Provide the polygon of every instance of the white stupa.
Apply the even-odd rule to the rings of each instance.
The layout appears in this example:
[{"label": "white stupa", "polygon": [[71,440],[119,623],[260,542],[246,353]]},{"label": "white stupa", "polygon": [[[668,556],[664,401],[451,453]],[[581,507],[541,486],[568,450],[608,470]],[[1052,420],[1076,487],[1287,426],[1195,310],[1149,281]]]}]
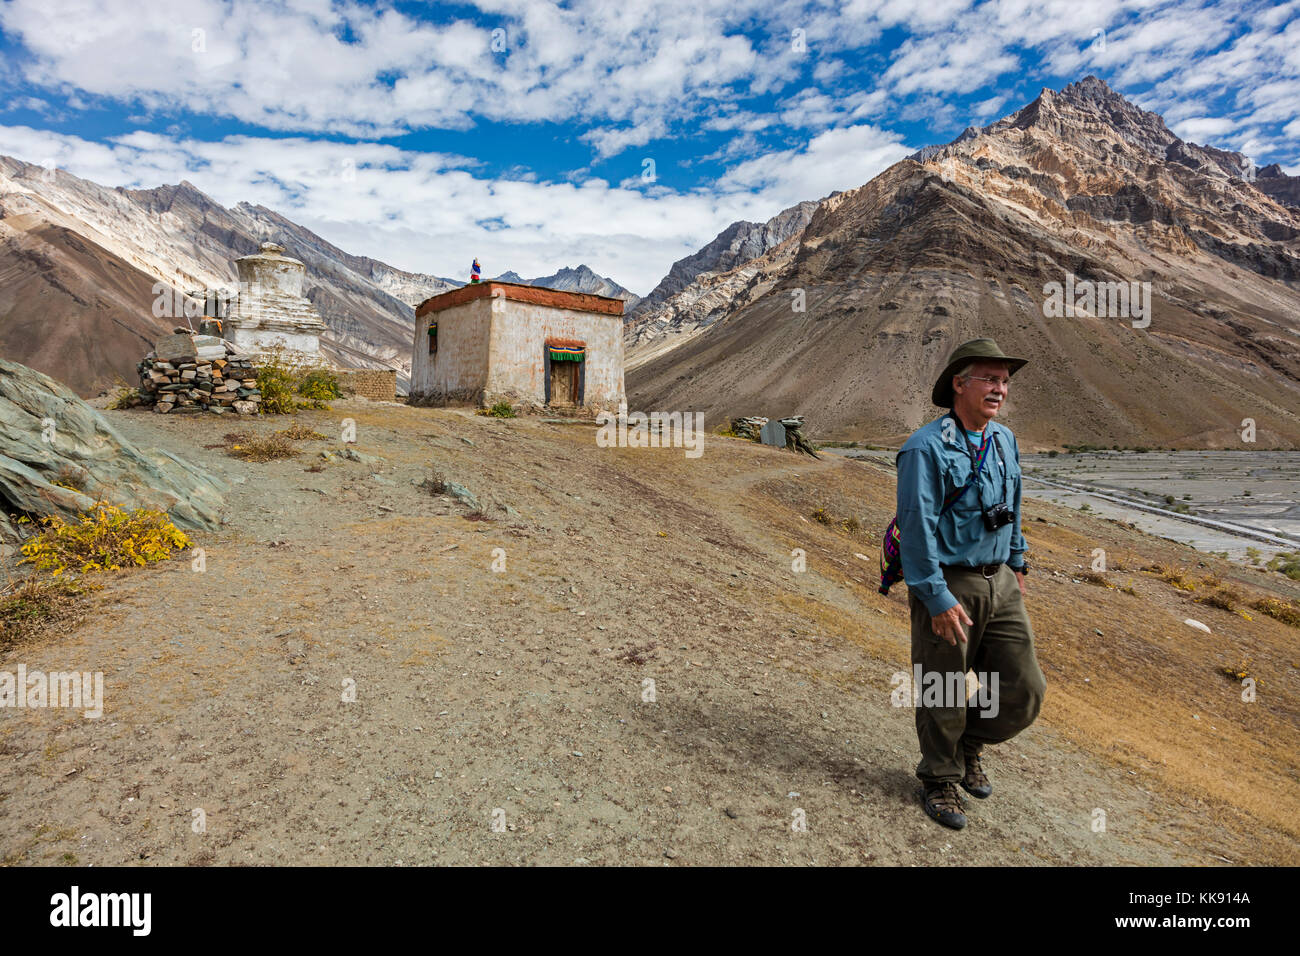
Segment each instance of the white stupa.
[{"label": "white stupa", "polygon": [[259,357],[275,347],[283,349],[287,357],[306,364],[327,364],[320,351],[319,339],[326,327],[315,307],[303,294],[305,267],[303,262],[284,255],[284,246],[264,241],[259,253],[238,258],[235,263],[239,278],[239,289],[227,317],[225,337],[243,351]]}]

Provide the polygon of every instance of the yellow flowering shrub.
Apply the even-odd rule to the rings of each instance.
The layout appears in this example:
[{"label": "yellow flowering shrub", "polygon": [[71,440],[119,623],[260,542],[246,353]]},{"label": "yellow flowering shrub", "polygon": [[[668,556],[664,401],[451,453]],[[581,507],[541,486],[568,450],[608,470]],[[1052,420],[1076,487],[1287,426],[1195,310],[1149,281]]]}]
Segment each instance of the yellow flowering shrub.
[{"label": "yellow flowering shrub", "polygon": [[127,565],[144,566],[170,557],[173,552],[190,547],[190,539],[170,521],[164,511],[140,509],[127,511],[115,505],[100,502],[73,522],[56,515],[41,518],[45,529],[22,544],[23,562],[56,576],[70,570],[85,573],[106,570],[118,570]]}]

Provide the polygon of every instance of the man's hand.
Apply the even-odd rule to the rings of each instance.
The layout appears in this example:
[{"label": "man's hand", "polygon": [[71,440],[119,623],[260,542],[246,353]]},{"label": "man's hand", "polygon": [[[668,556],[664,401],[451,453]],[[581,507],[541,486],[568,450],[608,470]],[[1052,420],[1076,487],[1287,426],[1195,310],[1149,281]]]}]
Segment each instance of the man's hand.
[{"label": "man's hand", "polygon": [[1021,571],[1016,571],[1013,569],[1019,589],[1022,595],[1026,594],[1025,579],[1025,574]]},{"label": "man's hand", "polygon": [[958,604],[938,615],[932,616],[932,628],[933,632],[955,647],[958,639],[964,643],[968,640],[961,624],[972,625],[973,621],[967,614],[959,602]]}]

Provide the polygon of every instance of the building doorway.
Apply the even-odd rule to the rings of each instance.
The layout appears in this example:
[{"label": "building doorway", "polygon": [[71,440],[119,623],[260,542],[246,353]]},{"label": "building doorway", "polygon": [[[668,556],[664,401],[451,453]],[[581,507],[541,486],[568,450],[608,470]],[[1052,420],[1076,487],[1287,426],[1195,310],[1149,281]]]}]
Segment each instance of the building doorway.
[{"label": "building doorway", "polygon": [[548,405],[564,407],[576,407],[582,405],[585,380],[585,344],[580,342],[551,340],[546,343],[545,365],[546,383],[546,400]]},{"label": "building doorway", "polygon": [[551,373],[551,405],[576,406],[578,393],[578,374],[580,363],[576,362],[552,362]]}]

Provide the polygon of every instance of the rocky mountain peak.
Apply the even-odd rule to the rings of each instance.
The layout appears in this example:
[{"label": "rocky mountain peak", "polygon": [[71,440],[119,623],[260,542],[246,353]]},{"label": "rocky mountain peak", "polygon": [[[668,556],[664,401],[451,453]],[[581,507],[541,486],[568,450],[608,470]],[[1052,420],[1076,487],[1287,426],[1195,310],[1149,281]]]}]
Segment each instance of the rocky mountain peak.
[{"label": "rocky mountain peak", "polygon": [[[1049,89],[1011,116],[896,164],[837,201],[823,201],[799,236],[767,258],[703,274],[628,327],[628,395],[640,407],[674,407],[688,402],[719,419],[763,407],[766,414],[815,414],[822,434],[903,435],[933,413],[927,390],[903,382],[897,368],[939,368],[955,342],[991,333],[1005,349],[1052,364],[1066,356],[1070,372],[1033,392],[1020,385],[1017,427],[1050,441],[1083,429],[1102,437],[1206,434],[1203,406],[1192,412],[1177,399],[1179,382],[1213,354],[1214,370],[1243,395],[1292,395],[1300,376],[1295,319],[1300,263],[1292,249],[1300,231],[1300,214],[1281,207],[1297,177],[1255,175],[1239,153],[1183,142],[1157,115],[1141,109],[1092,76],[1054,92]],[[1146,334],[1137,314],[1111,305],[1109,316],[1062,323],[1047,308],[1048,287],[1070,275],[1120,284],[1150,283],[1143,315],[1160,334]],[[1229,436],[1235,408],[1213,424]],[[805,310],[791,309],[790,291],[799,289]],[[1106,413],[1096,416],[1097,393],[1106,393]],[[1148,415],[1158,401],[1160,425]]]},{"label": "rocky mountain peak", "polygon": [[1113,91],[1103,80],[1091,74],[1066,86],[1059,94],[1064,99],[1085,100],[1095,102],[1112,102],[1127,103],[1123,96]]},{"label": "rocky mountain peak", "polygon": [[628,311],[643,316],[658,308],[674,295],[684,289],[703,273],[728,271],[757,258],[799,233],[806,227],[819,203],[806,200],[782,211],[762,224],[742,220],[733,222],[706,245],[693,254],[674,263],[669,272],[648,296],[638,302],[635,308]]}]

